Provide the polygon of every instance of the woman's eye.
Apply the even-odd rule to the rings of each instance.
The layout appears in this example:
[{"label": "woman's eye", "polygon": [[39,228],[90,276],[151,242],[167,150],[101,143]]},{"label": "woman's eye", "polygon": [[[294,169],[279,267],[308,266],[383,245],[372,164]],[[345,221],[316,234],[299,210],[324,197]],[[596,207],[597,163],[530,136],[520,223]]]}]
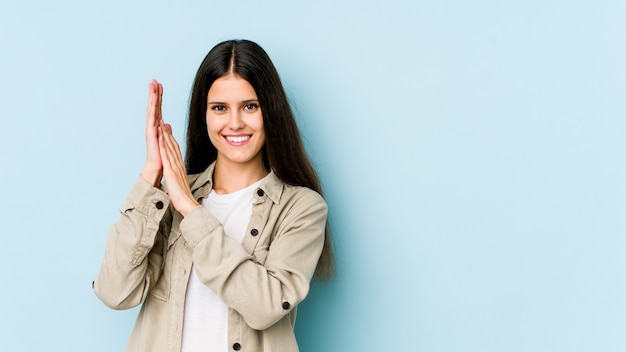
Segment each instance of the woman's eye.
[{"label": "woman's eye", "polygon": [[211,106],[211,110],[219,112],[221,112],[225,111],[225,107],[224,106],[216,105],[212,107]]},{"label": "woman's eye", "polygon": [[256,104],[247,104],[244,106],[244,110],[251,111],[253,111],[257,109],[258,107],[258,105]]}]

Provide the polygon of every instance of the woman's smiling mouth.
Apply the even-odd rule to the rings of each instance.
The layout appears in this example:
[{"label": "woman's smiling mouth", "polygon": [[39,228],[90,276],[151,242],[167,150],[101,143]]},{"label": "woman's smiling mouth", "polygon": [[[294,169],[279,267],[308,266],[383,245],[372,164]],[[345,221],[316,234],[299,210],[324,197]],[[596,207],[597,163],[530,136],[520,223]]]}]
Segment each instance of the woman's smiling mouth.
[{"label": "woman's smiling mouth", "polygon": [[248,141],[252,136],[253,135],[239,135],[235,136],[224,136],[225,139],[231,144],[242,144]]}]

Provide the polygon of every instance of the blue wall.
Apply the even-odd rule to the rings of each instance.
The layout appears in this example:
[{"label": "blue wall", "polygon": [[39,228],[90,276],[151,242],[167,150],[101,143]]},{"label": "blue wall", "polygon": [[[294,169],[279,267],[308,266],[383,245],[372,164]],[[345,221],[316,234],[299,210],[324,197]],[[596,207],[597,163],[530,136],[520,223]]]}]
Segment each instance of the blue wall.
[{"label": "blue wall", "polygon": [[165,85],[164,114],[182,140],[187,100],[194,73],[207,51],[219,41],[235,37],[254,39],[268,51],[278,68],[293,103],[309,151],[323,179],[331,212],[339,272],[336,282],[316,285],[299,312],[297,331],[302,351],[592,351],[626,351],[626,103],[626,4],[622,1],[317,1],[313,2],[241,1],[224,4],[190,1],[27,1],[0,6],[0,81],[2,222],[0,349],[4,351],[122,351],[138,310],[119,312],[106,308],[92,293],[91,282],[98,271],[108,229],[144,161],[143,125],[149,79],[158,77]]}]

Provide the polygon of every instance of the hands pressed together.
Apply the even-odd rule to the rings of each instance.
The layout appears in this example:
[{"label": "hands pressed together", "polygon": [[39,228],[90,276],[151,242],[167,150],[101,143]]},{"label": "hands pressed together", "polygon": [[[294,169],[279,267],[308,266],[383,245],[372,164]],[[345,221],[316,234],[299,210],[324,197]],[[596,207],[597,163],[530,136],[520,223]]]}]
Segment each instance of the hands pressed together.
[{"label": "hands pressed together", "polygon": [[171,125],[164,123],[162,117],[162,105],[163,85],[156,80],[152,80],[149,86],[149,99],[146,118],[146,136],[147,156],[146,163],[141,173],[142,177],[154,186],[158,186],[162,178],[164,178],[172,204],[178,212],[185,216],[194,208],[199,205],[192,194],[187,181],[187,175],[180,148],[172,133]]}]

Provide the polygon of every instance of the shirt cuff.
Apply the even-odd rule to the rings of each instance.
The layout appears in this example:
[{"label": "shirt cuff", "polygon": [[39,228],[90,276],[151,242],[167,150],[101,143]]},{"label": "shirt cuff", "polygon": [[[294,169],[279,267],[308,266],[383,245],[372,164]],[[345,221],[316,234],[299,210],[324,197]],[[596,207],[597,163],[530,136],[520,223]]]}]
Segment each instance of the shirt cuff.
[{"label": "shirt cuff", "polygon": [[180,230],[185,239],[191,246],[193,248],[203,239],[212,232],[216,230],[221,224],[208,210],[201,205],[198,205],[184,217],[180,224]]},{"label": "shirt cuff", "polygon": [[121,213],[125,213],[129,210],[134,210],[150,218],[154,216],[161,218],[169,206],[170,200],[166,192],[152,185],[139,176],[131,190],[127,198],[120,208]]}]

